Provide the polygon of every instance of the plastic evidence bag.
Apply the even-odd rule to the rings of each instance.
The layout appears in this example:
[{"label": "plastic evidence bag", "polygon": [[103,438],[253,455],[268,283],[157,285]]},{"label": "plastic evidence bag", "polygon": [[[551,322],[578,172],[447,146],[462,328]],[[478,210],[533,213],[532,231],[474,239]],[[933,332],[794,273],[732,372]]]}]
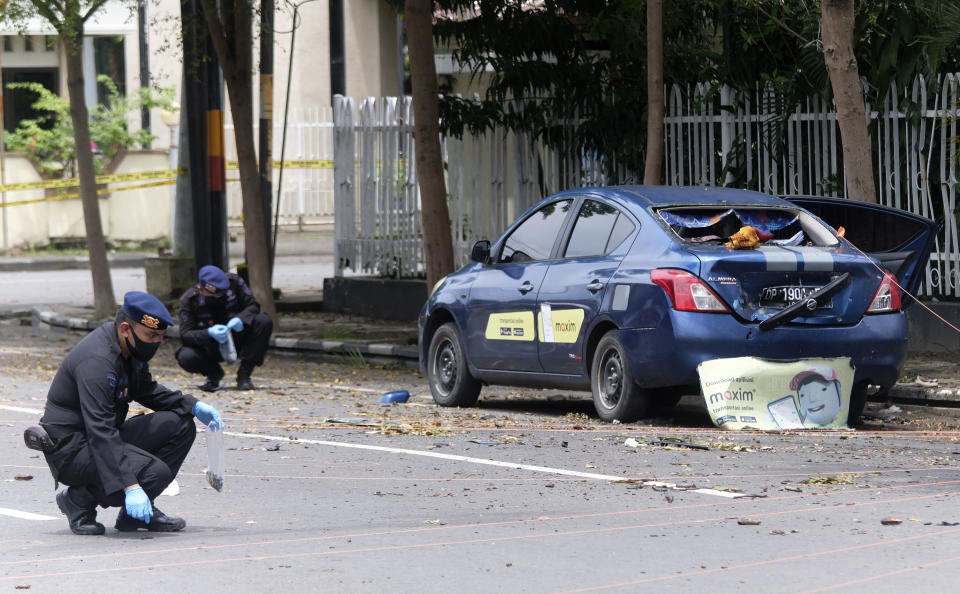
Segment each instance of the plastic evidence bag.
[{"label": "plastic evidence bag", "polygon": [[229,364],[235,362],[237,359],[237,352],[236,350],[232,331],[227,331],[227,340],[223,343],[219,344],[220,353],[223,361]]},{"label": "plastic evidence bag", "polygon": [[224,459],[223,430],[214,421],[207,427],[206,436],[206,440],[208,455],[208,467],[206,471],[206,477],[211,487],[219,492],[223,489]]}]

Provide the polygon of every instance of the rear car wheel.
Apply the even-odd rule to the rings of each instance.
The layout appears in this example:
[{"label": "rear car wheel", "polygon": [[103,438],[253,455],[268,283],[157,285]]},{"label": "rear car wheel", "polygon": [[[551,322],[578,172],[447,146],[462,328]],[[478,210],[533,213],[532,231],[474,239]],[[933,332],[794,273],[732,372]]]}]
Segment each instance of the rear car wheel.
[{"label": "rear car wheel", "polygon": [[600,418],[606,421],[632,422],[644,416],[650,407],[650,396],[637,386],[622,345],[614,332],[608,332],[600,341],[595,352],[591,373],[591,382],[594,404]]},{"label": "rear car wheel", "polygon": [[442,406],[472,406],[477,402],[481,386],[470,374],[456,325],[452,322],[448,322],[439,328],[431,339],[428,355],[427,376],[432,394],[436,403]]}]

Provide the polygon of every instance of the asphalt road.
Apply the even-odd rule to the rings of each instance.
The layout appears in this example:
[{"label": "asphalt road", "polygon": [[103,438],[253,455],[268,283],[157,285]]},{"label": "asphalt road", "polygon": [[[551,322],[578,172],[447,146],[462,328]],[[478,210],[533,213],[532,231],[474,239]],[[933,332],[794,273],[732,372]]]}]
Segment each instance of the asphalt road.
[{"label": "asphalt road", "polygon": [[[648,423],[610,426],[595,419],[585,394],[487,388],[477,409],[435,408],[423,379],[409,370],[273,356],[254,378],[262,388],[255,392],[220,391],[209,397],[228,422],[225,487],[219,494],[206,484],[204,436],[199,437],[178,478],[179,495],[158,497],[158,508],[187,520],[187,528],[178,534],[118,533],[112,528],[116,509],[99,511],[108,534],[98,537],[72,536],[54,502],[53,484],[41,458],[23,447],[21,431],[35,422],[59,360],[80,335],[20,327],[8,322],[0,327],[0,445],[6,453],[0,465],[0,591],[29,587],[30,592],[84,592],[105,589],[208,592],[713,592],[817,592],[838,589],[853,592],[953,591],[960,574],[960,481],[956,459],[960,434],[916,415],[900,426],[872,424],[857,432],[730,433],[714,429],[694,399]],[[200,382],[176,369],[170,343],[162,348],[152,368],[162,383],[189,389]],[[380,393],[405,388],[413,394],[408,404],[379,405]],[[899,525],[882,525],[884,518],[899,518]],[[671,439],[708,448],[694,450]]]},{"label": "asphalt road", "polygon": [[[64,270],[8,271],[0,273],[0,313],[21,310],[28,310],[37,305],[81,307],[90,307],[93,302],[92,278],[88,269],[70,269]],[[321,256],[278,256],[273,285],[288,294],[309,291],[316,291],[323,286],[323,278],[333,275],[332,259]],[[144,268],[125,268],[115,267],[110,271],[116,301],[121,304],[125,292],[133,290],[146,291],[146,281]]]}]

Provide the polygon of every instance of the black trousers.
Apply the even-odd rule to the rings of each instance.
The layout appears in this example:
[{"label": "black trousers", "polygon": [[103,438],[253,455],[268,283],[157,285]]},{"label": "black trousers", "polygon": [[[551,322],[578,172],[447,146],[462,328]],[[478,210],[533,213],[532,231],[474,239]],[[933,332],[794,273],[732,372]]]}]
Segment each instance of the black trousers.
[{"label": "black trousers", "polygon": [[[175,412],[161,411],[128,418],[120,429],[120,436],[124,443],[125,455],[136,469],[137,481],[152,501],[171,483],[176,476],[194,441],[196,434],[196,427],[192,416],[182,416]],[[102,480],[91,457],[89,445],[84,445],[69,463],[60,468],[59,481],[68,486],[84,486],[103,508],[124,506],[124,492],[105,493]]]},{"label": "black trousers", "polygon": [[[263,313],[258,313],[253,319],[253,323],[245,326],[243,332],[233,333],[234,341],[242,368],[250,371],[256,366],[263,365],[264,359],[272,332],[273,323],[270,317]],[[202,374],[209,377],[222,377],[223,372],[219,364],[222,359],[219,350],[219,344],[212,340],[208,345],[201,347],[190,345],[184,345],[178,348],[175,354],[177,360],[181,367],[188,372]]]}]

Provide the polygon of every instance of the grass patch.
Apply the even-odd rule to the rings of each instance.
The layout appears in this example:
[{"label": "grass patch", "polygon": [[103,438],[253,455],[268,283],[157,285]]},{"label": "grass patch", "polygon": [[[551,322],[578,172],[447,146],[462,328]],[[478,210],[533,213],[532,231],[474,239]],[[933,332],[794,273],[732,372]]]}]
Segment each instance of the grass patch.
[{"label": "grass patch", "polygon": [[362,352],[357,348],[351,348],[344,353],[337,356],[338,361],[342,364],[352,367],[361,368],[370,367]]}]

